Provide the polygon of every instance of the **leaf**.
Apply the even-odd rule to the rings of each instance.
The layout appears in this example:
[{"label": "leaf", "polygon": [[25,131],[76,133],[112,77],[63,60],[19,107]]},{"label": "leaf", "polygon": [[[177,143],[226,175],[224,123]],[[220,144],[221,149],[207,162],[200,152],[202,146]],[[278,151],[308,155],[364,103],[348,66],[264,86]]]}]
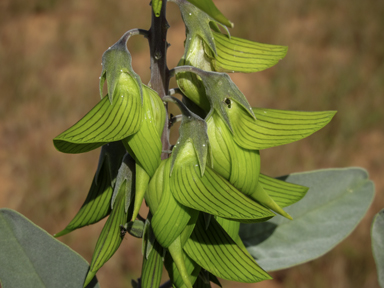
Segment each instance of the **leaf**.
[{"label": "leaf", "polygon": [[373,255],[375,260],[378,275],[378,279],[380,287],[384,287],[384,208],[378,213],[377,213],[373,221],[372,226],[371,232],[372,244]]},{"label": "leaf", "polygon": [[[66,153],[81,153],[90,151],[110,142],[119,141],[137,132],[141,126],[142,120],[142,110],[140,97],[137,88],[132,88],[129,84],[124,87],[120,87],[120,97],[116,97],[111,105],[107,96],[106,96],[89,112],[84,117],[71,127],[56,137],[53,141],[57,150]],[[122,77],[129,77],[126,73]]]},{"label": "leaf", "polygon": [[129,212],[127,214],[125,211],[125,185],[129,185],[125,182],[121,186],[113,209],[102,230],[95,247],[91,263],[90,269],[87,276],[84,286],[88,284],[92,280],[96,273],[113,255],[121,244],[123,237],[121,237],[121,230],[120,225],[124,225],[127,221]]},{"label": "leaf", "polygon": [[204,226],[204,220],[201,216],[191,236],[184,247],[184,251],[199,265],[214,275],[221,278],[228,280],[249,283],[257,282],[271,278],[253,259],[246,251],[240,248],[216,221],[213,218],[207,231]]},{"label": "leaf", "polygon": [[202,10],[217,21],[218,22],[224,25],[232,28],[235,25],[227,19],[217,8],[213,2],[212,0],[188,0],[189,2],[193,4],[197,7]]},{"label": "leaf", "polygon": [[292,222],[279,215],[264,223],[241,225],[240,236],[251,255],[256,259],[261,267],[268,271],[283,269],[306,262],[321,256],[330,250],[350,234],[366,213],[373,199],[374,193],[374,187],[365,170],[358,168],[347,168],[343,169],[328,169],[309,172],[292,174],[285,177],[285,181],[309,187],[308,193],[302,200],[285,209],[293,218]]},{"label": "leaf", "polygon": [[[161,129],[164,127],[165,117],[165,113],[164,106],[159,96],[151,89],[145,86],[144,85],[143,96],[144,100],[143,111],[144,111],[143,118],[143,122],[138,132],[123,140],[124,144],[127,144],[133,153],[131,154],[139,164],[143,167],[150,177],[152,177],[161,160],[162,147],[161,138],[161,134],[158,134],[158,125]],[[156,119],[158,118],[153,111],[155,107],[152,106],[155,101],[161,101],[161,110],[164,111],[162,119]],[[154,96],[157,100],[152,99]]]},{"label": "leaf", "polygon": [[[237,121],[233,121],[233,125],[234,139],[238,145],[247,149],[252,149],[259,150],[286,144],[302,139],[310,135],[324,127],[332,119],[336,112],[334,111],[309,112],[280,110],[260,108],[253,108],[257,120],[253,122],[253,118],[239,117]],[[233,109],[229,113],[231,116],[237,112]],[[233,106],[235,109],[237,104],[235,102]]]},{"label": "leaf", "polygon": [[274,216],[274,214],[249,198],[235,188],[226,180],[217,174],[207,166],[203,177],[200,177],[199,168],[195,166],[194,162],[189,161],[179,168],[175,167],[170,184],[171,190],[176,200],[186,206],[210,214],[239,221],[257,221],[257,219]]},{"label": "leaf", "polygon": [[267,175],[260,174],[259,181],[262,185],[264,189],[279,206],[284,208],[297,202],[303,198],[306,194],[309,188],[303,186],[290,183],[266,176]]},{"label": "leaf", "polygon": [[217,54],[213,54],[211,50],[207,47],[205,50],[206,54],[211,58],[211,62],[214,69],[212,70],[219,72],[238,72],[249,73],[261,71],[271,67],[278,63],[281,59],[285,57],[288,49],[286,46],[281,46],[269,44],[265,44],[247,40],[231,36],[231,37],[224,34],[212,31],[216,48]]},{"label": "leaf", "polygon": [[160,284],[161,280],[163,264],[162,257],[163,253],[162,248],[155,240],[154,246],[151,252],[148,257],[148,260],[144,255],[143,260],[141,280],[141,288],[158,288]]},{"label": "leaf", "polygon": [[[2,287],[7,288],[56,287],[82,287],[86,275],[89,268],[88,263],[78,254],[67,246],[55,239],[45,231],[17,212],[12,210],[3,208],[0,212],[0,278]],[[96,278],[86,287],[99,287]]]}]

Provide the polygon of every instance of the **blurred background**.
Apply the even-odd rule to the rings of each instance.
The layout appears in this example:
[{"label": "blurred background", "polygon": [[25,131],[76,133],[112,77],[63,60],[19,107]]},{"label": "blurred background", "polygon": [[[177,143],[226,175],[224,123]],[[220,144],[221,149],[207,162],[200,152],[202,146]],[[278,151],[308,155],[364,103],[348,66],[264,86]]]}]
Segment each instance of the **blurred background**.
[{"label": "blurred background", "polygon": [[[252,106],[292,110],[339,110],[328,126],[308,138],[295,143],[262,151],[262,173],[273,176],[330,167],[360,166],[367,169],[376,185],[376,196],[373,204],[363,221],[348,238],[323,257],[297,267],[273,273],[274,280],[253,284],[225,283],[225,287],[258,287],[262,288],[301,287],[378,287],[376,271],[370,245],[370,227],[373,216],[384,206],[384,152],[384,97],[384,2],[380,0],[356,1],[314,0],[281,1],[217,0],[216,5],[235,25],[232,35],[266,43],[290,46],[288,54],[279,64],[265,71],[247,75],[231,74],[232,78],[247,97]],[[77,212],[86,196],[96,168],[99,150],[80,155],[67,155],[57,152],[53,146],[52,139],[77,121],[99,101],[98,80],[102,53],[126,31],[133,28],[150,28],[150,8],[147,1],[137,0],[84,0],[80,1],[34,0],[0,0],[0,206],[15,209],[52,234],[61,231]],[[130,281],[139,277],[141,268],[141,241],[127,235],[117,253],[97,274],[102,287],[121,288],[130,287]],[[174,67],[182,55],[185,32],[178,8],[171,2],[168,6],[169,42],[168,66]],[[73,232],[59,239],[90,261],[103,222]],[[145,38],[138,36],[130,39],[128,46],[133,56],[134,69],[146,84],[149,79],[149,52]]]}]

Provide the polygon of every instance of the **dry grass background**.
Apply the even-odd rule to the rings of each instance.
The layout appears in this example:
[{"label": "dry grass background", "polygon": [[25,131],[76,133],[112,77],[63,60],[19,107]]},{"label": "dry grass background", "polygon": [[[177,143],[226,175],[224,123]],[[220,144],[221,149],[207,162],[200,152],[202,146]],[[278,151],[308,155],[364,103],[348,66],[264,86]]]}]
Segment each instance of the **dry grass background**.
[{"label": "dry grass background", "polygon": [[[344,241],[325,256],[306,264],[271,274],[276,279],[255,284],[226,283],[228,287],[258,287],[262,288],[325,287],[377,287],[376,270],[371,252],[369,231],[372,218],[384,205],[383,189],[384,157],[384,119],[383,115],[384,93],[384,2],[380,0],[357,1],[316,0],[312,1],[297,0],[239,1],[215,1],[224,14],[235,23],[233,35],[261,42],[290,46],[288,54],[278,65],[263,72],[247,75],[236,74],[232,77],[253,106],[297,110],[339,110],[338,114],[326,128],[302,141],[262,152],[262,171],[272,176],[328,167],[362,166],[367,169],[376,184],[376,198],[369,212],[357,229]],[[67,155],[57,152],[52,145],[52,139],[83,116],[98,100],[98,80],[102,53],[129,28],[149,28],[149,1],[133,0],[116,1],[84,0],[80,1],[34,0],[0,0],[0,206],[15,209],[52,234],[64,228],[76,213],[86,196],[97,164],[98,151],[80,155]],[[115,288],[130,287],[130,279],[139,277],[141,266],[140,241],[127,235],[118,252],[97,274],[102,287]],[[183,53],[184,29],[175,5],[171,3],[168,10],[170,51],[168,61],[169,67],[174,67]],[[93,249],[102,226],[98,224],[74,232],[60,239],[90,261]],[[135,37],[130,40],[129,47],[133,55],[134,67],[146,84],[149,78],[149,60],[146,40]]]}]

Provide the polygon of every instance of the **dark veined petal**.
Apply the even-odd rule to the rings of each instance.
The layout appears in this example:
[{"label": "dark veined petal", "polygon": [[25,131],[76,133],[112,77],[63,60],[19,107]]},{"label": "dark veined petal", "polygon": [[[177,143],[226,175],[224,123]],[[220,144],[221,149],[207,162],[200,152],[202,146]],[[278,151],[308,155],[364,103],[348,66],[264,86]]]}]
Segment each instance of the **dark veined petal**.
[{"label": "dark veined petal", "polygon": [[208,133],[209,137],[212,142],[212,152],[214,160],[213,169],[230,182],[235,187],[244,194],[249,195],[253,193],[256,189],[260,172],[260,156],[258,150],[251,150],[242,148],[233,140],[233,136],[221,118],[214,112],[207,121],[208,125]]},{"label": "dark veined petal", "polygon": [[[238,145],[248,149],[252,149],[259,150],[286,144],[302,139],[310,135],[324,127],[332,119],[336,112],[334,111],[309,112],[280,110],[260,108],[252,108],[258,121],[253,121],[253,119],[239,116],[238,120],[233,122],[233,127],[234,139]],[[235,115],[237,110],[242,109],[234,102],[229,115]]]},{"label": "dark veined petal", "polygon": [[[172,283],[173,287],[180,288],[182,288],[184,284],[183,280],[178,270],[174,261],[169,253],[168,252],[165,256],[164,261],[164,265],[168,273],[170,279]],[[189,275],[190,282],[194,285],[195,282],[201,269],[202,268],[198,265],[183,251],[182,254],[183,254],[186,270]]]},{"label": "dark veined petal", "polygon": [[99,164],[86,199],[82,206],[76,215],[64,230],[56,234],[55,237],[59,237],[84,226],[93,224],[99,221],[111,213],[110,204],[113,188],[118,171],[118,168],[126,151],[121,142],[113,142],[107,144],[102,147],[99,158]]},{"label": "dark veined petal", "polygon": [[267,208],[291,220],[292,220],[292,217],[281,208],[267,193],[264,189],[262,184],[259,182],[256,189],[255,190],[251,195],[249,195],[252,199],[260,203]]},{"label": "dark veined petal", "polygon": [[161,195],[161,200],[155,212],[152,210],[153,216],[151,225],[156,238],[162,247],[168,248],[183,231],[187,225],[191,217],[191,214],[196,214],[199,212],[180,204],[175,200],[170,190],[169,181],[170,161],[168,160],[165,166],[163,175],[164,179],[163,184]]},{"label": "dark veined petal", "polygon": [[271,67],[278,63],[281,59],[285,57],[288,49],[286,46],[281,46],[269,44],[265,44],[247,40],[231,36],[231,37],[221,33],[216,32],[212,32],[216,46],[217,54],[214,54],[209,47],[205,48],[206,54],[211,58],[211,62],[214,71],[221,72],[238,72],[249,73],[261,71]]},{"label": "dark veined petal", "polygon": [[158,288],[160,285],[163,267],[163,262],[162,258],[163,254],[163,250],[159,243],[158,244],[156,240],[153,247],[152,252],[148,255],[147,259],[144,254],[143,260],[141,280],[141,288]]},{"label": "dark veined petal", "polygon": [[116,183],[113,192],[111,202],[111,208],[113,209],[118,196],[122,189],[125,196],[125,211],[126,213],[131,205],[131,202],[134,194],[135,188],[135,163],[133,158],[127,152],[124,157],[120,167],[118,171],[118,174],[116,178]]},{"label": "dark veined petal", "polygon": [[181,242],[180,235],[168,248],[169,253],[170,253],[179,273],[184,284],[186,288],[192,288],[192,283],[190,278],[190,274],[187,269],[187,267],[185,261],[183,249]]},{"label": "dark veined petal", "polygon": [[119,96],[111,104],[107,95],[89,112],[80,120],[71,127],[56,137],[53,141],[56,148],[60,151],[66,153],[81,153],[93,150],[107,143],[121,140],[137,132],[142,124],[142,108],[139,90],[134,82],[135,81],[129,74],[123,73],[119,76],[124,80],[124,85],[119,85],[116,89]]},{"label": "dark veined petal", "polygon": [[125,181],[119,191],[114,208],[111,213],[103,228],[96,245],[93,255],[89,271],[84,284],[84,288],[92,280],[96,273],[102,266],[106,262],[111,258],[122,242],[121,231],[120,225],[124,225],[127,221],[129,212],[127,214],[125,211]]},{"label": "dark veined petal", "polygon": [[[161,134],[158,134],[159,128],[164,128],[165,116],[165,111],[164,106],[159,96],[151,89],[145,86],[144,87],[143,91],[144,103],[143,108],[144,112],[143,117],[143,122],[138,132],[124,139],[123,142],[127,146],[127,150],[133,151],[132,155],[135,159],[144,169],[148,174],[151,177],[160,163],[161,159],[162,146],[161,139]],[[155,114],[153,109],[158,107],[161,107],[162,113],[158,113],[163,116],[159,120],[159,115]],[[160,105],[155,102],[161,102]]]},{"label": "dark veined petal", "polygon": [[203,177],[201,175],[198,166],[193,158],[184,158],[185,160],[182,166],[175,166],[173,173],[170,179],[170,185],[173,195],[178,202],[188,207],[217,216],[233,219],[240,221],[257,221],[257,219],[274,216],[274,214],[260,205],[253,201],[235,188],[226,180],[213,171],[211,168],[207,167]]},{"label": "dark veined petal", "polygon": [[169,178],[164,178],[164,171],[165,167],[169,160],[162,160],[160,164],[150,181],[144,197],[147,204],[149,208],[153,215],[157,211],[161,198],[163,190],[164,184],[164,180],[166,180]]},{"label": "dark veined petal", "polygon": [[295,203],[303,198],[306,194],[309,188],[299,185],[286,182],[278,179],[272,178],[262,174],[260,174],[259,181],[262,185],[264,189],[275,202],[281,207],[286,207]]},{"label": "dark veined petal", "polygon": [[271,278],[254,260],[245,250],[240,248],[217,222],[215,219],[212,219],[209,229],[205,229],[203,217],[199,217],[198,222],[191,236],[184,247],[184,251],[199,265],[214,275],[227,280],[250,283],[257,282]]}]

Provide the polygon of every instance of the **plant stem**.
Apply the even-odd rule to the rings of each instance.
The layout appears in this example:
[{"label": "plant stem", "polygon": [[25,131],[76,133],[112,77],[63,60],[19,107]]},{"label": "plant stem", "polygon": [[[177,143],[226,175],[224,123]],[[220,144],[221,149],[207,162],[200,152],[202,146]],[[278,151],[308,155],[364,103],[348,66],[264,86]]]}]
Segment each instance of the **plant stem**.
[{"label": "plant stem", "polygon": [[[166,8],[167,0],[163,1],[160,16],[156,17],[152,10],[152,22],[148,37],[150,49],[151,77],[150,84],[151,88],[155,90],[161,98],[167,95],[169,84],[169,80],[170,78],[166,60],[166,56],[168,44],[166,40],[167,32],[169,25],[166,19]],[[162,141],[162,151],[170,150],[168,120],[168,104],[165,103],[166,115],[166,119],[161,139]],[[165,159],[169,157],[169,153],[162,153],[162,159]]]}]

